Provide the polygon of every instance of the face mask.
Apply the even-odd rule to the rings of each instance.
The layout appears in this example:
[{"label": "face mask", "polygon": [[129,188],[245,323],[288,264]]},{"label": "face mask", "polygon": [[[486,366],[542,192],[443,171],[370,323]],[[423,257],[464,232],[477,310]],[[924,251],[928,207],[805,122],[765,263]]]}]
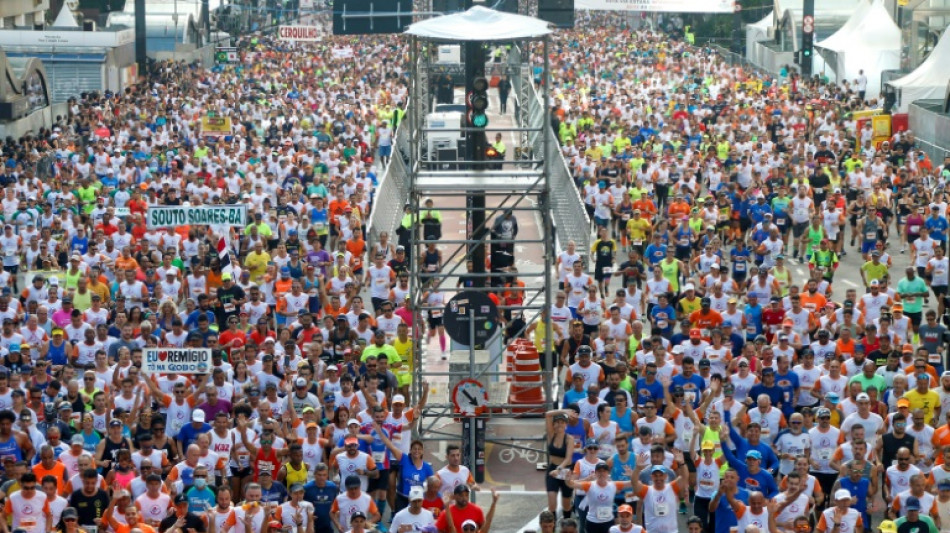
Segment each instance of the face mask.
[{"label": "face mask", "polygon": [[198,489],[204,489],[207,485],[207,479],[203,478],[196,478],[194,481],[194,486]]}]

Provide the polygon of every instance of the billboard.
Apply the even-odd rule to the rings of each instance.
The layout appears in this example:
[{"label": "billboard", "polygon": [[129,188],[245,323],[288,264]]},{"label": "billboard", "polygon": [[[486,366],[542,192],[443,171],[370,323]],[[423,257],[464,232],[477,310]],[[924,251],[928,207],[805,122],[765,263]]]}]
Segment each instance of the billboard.
[{"label": "billboard", "polygon": [[144,353],[144,373],[149,374],[164,374],[168,373],[187,374],[208,374],[211,369],[211,348],[179,348],[163,347],[161,348],[145,348]]},{"label": "billboard", "polygon": [[278,32],[279,39],[285,41],[308,42],[322,41],[322,35],[320,27],[316,26],[280,26]]},{"label": "billboard", "polygon": [[575,10],[603,10],[626,11],[662,12],[697,13],[732,13],[736,11],[735,0],[575,0]]}]

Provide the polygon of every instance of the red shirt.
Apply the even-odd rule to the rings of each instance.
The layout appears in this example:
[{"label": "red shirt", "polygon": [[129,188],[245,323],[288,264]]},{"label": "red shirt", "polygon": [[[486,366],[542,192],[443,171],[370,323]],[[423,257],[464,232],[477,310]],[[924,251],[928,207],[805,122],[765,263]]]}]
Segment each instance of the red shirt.
[{"label": "red shirt", "polygon": [[[451,507],[451,512],[456,531],[462,531],[461,524],[466,520],[472,519],[477,524],[479,528],[484,525],[484,514],[481,508],[475,504],[469,503],[463,508],[459,508],[454,502]],[[441,532],[447,531],[446,514],[441,513],[436,522],[436,528]]]}]

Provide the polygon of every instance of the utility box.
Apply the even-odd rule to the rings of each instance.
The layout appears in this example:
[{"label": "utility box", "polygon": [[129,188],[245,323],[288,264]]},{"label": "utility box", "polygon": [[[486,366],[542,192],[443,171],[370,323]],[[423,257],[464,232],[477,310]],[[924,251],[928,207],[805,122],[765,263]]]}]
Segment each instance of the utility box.
[{"label": "utility box", "polygon": [[464,126],[465,116],[462,112],[451,111],[453,112],[437,112],[427,115],[426,123],[427,133],[427,150],[429,161],[439,160],[438,155],[440,151],[451,150],[461,153],[460,149],[464,144],[465,135],[462,130]]}]

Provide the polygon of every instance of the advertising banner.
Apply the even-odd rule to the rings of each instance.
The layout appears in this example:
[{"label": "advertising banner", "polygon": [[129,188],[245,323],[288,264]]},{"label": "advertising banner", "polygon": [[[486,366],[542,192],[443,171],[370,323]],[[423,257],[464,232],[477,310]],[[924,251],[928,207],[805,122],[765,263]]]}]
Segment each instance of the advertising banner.
[{"label": "advertising banner", "polygon": [[575,0],[575,10],[603,10],[626,11],[662,12],[697,13],[732,13],[736,11],[735,0]]},{"label": "advertising banner", "polygon": [[247,212],[247,204],[231,205],[179,206],[149,206],[146,215],[147,229],[155,229],[188,225],[210,225],[244,227],[248,225]]},{"label": "advertising banner", "polygon": [[181,374],[206,374],[210,372],[211,366],[211,348],[145,348],[144,353],[144,371],[148,374],[176,373]]},{"label": "advertising banner", "polygon": [[280,26],[278,32],[278,36],[280,40],[302,42],[314,42],[322,40],[322,34],[319,26]]}]

